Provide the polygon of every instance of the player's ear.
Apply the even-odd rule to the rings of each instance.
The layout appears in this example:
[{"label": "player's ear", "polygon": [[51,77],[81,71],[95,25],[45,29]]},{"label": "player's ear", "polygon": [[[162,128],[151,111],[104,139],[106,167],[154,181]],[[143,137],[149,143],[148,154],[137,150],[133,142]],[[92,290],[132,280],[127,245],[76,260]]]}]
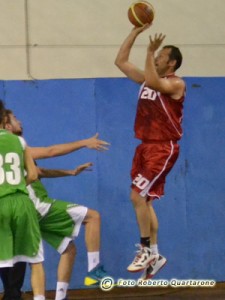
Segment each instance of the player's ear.
[{"label": "player's ear", "polygon": [[174,68],[175,68],[176,64],[176,60],[170,60],[169,63],[170,66]]},{"label": "player's ear", "polygon": [[4,124],[4,129],[9,130],[9,132],[12,128],[11,124],[7,123]]}]

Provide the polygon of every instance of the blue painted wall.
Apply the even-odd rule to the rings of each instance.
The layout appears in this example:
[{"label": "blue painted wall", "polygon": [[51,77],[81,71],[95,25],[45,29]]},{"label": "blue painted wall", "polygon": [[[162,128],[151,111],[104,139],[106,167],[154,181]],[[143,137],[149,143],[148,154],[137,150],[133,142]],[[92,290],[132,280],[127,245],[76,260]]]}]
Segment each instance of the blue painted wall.
[{"label": "blue painted wall", "polygon": [[[139,142],[133,138],[133,123],[135,114],[138,86],[127,79],[112,79],[46,80],[36,82],[28,81],[0,81],[0,96],[23,123],[25,139],[32,146],[41,146],[67,142],[90,137],[98,131],[101,138],[111,143],[110,151],[102,153],[87,149],[83,149],[67,156],[37,161],[40,166],[52,168],[72,168],[79,164],[90,161],[94,163],[93,172],[87,172],[72,178],[45,179],[44,183],[52,197],[85,205],[100,211],[102,218],[102,240],[101,257],[107,271],[116,278],[135,278],[139,276],[126,272],[126,268],[134,256],[134,244],[140,241],[133,209],[129,200],[130,186],[129,172],[135,147]],[[187,86],[187,96],[184,109],[184,136],[180,143],[181,153],[178,161],[167,180],[165,196],[154,204],[158,215],[160,224],[159,239],[160,252],[168,258],[168,265],[155,277],[166,279],[176,278],[183,279],[213,279],[224,282],[225,248],[224,238],[225,218],[225,187],[224,183],[225,173],[225,137],[225,78],[186,78]],[[70,288],[81,288],[87,268],[87,261],[83,229],[76,241],[78,252]],[[57,266],[59,255],[45,244],[47,289],[55,289]],[[28,269],[24,290],[30,290],[29,270]]]}]

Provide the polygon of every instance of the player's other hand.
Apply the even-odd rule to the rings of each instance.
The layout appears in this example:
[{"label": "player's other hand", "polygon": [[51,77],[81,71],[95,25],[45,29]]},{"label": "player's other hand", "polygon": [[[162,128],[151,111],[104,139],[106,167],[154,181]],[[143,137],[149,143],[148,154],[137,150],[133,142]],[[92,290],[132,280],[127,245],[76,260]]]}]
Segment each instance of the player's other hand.
[{"label": "player's other hand", "polygon": [[87,163],[83,163],[85,164],[80,165],[73,170],[71,171],[71,175],[73,176],[77,176],[79,174],[84,171],[92,171],[91,166],[93,166],[93,163],[89,162]]},{"label": "player's other hand", "polygon": [[108,150],[109,147],[107,146],[111,145],[107,142],[99,139],[99,134],[97,133],[92,137],[87,140],[87,142],[86,147],[90,149],[94,149],[100,151]]},{"label": "player's other hand", "polygon": [[162,33],[158,34],[155,34],[153,39],[151,35],[149,38],[149,42],[150,41],[148,48],[149,51],[154,52],[157,50],[158,50],[166,36],[167,35],[163,35]]}]

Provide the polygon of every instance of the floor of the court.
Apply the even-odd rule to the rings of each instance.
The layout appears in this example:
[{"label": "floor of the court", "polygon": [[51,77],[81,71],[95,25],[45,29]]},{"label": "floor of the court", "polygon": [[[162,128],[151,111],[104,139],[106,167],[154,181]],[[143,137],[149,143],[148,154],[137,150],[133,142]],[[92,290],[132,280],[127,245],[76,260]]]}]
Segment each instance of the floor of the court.
[{"label": "floor of the court", "polygon": [[[162,288],[148,287],[140,287],[128,288],[116,287],[111,290],[107,292],[103,291],[99,288],[93,289],[73,290],[69,290],[68,295],[68,299],[71,300],[106,299],[106,300],[127,299],[135,300],[148,299],[159,300],[157,299],[176,300],[184,299],[187,300],[210,300],[208,299],[217,300],[225,300],[225,282],[221,283],[218,283],[213,287],[204,288],[200,287],[175,288],[173,287]],[[46,291],[46,299],[54,299],[55,291]],[[28,300],[32,299],[32,292],[28,292],[23,294],[23,299]]]}]

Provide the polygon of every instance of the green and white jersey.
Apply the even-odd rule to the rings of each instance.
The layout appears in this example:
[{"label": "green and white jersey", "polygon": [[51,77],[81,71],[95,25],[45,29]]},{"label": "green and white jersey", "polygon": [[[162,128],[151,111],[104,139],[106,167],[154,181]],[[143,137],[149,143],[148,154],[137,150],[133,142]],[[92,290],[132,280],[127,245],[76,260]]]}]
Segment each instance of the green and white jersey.
[{"label": "green and white jersey", "polygon": [[1,129],[0,132],[0,198],[1,198],[7,195],[13,194],[17,192],[22,192],[26,194],[28,193],[26,187],[26,181],[24,175],[24,151],[26,144],[23,138],[17,136],[6,131]]},{"label": "green and white jersey", "polygon": [[65,251],[68,245],[79,233],[80,229],[89,208],[77,204],[54,199],[50,198],[44,186],[40,180],[38,180],[27,186],[29,197],[32,201],[34,205],[36,210],[42,237],[43,239],[61,254]]},{"label": "green and white jersey", "polygon": [[56,200],[49,198],[49,197],[47,192],[44,186],[40,180],[36,180],[36,181],[29,185],[27,187],[29,194],[30,199],[31,199],[34,204],[36,210],[37,210],[41,217],[45,216],[48,212],[52,204]]}]

